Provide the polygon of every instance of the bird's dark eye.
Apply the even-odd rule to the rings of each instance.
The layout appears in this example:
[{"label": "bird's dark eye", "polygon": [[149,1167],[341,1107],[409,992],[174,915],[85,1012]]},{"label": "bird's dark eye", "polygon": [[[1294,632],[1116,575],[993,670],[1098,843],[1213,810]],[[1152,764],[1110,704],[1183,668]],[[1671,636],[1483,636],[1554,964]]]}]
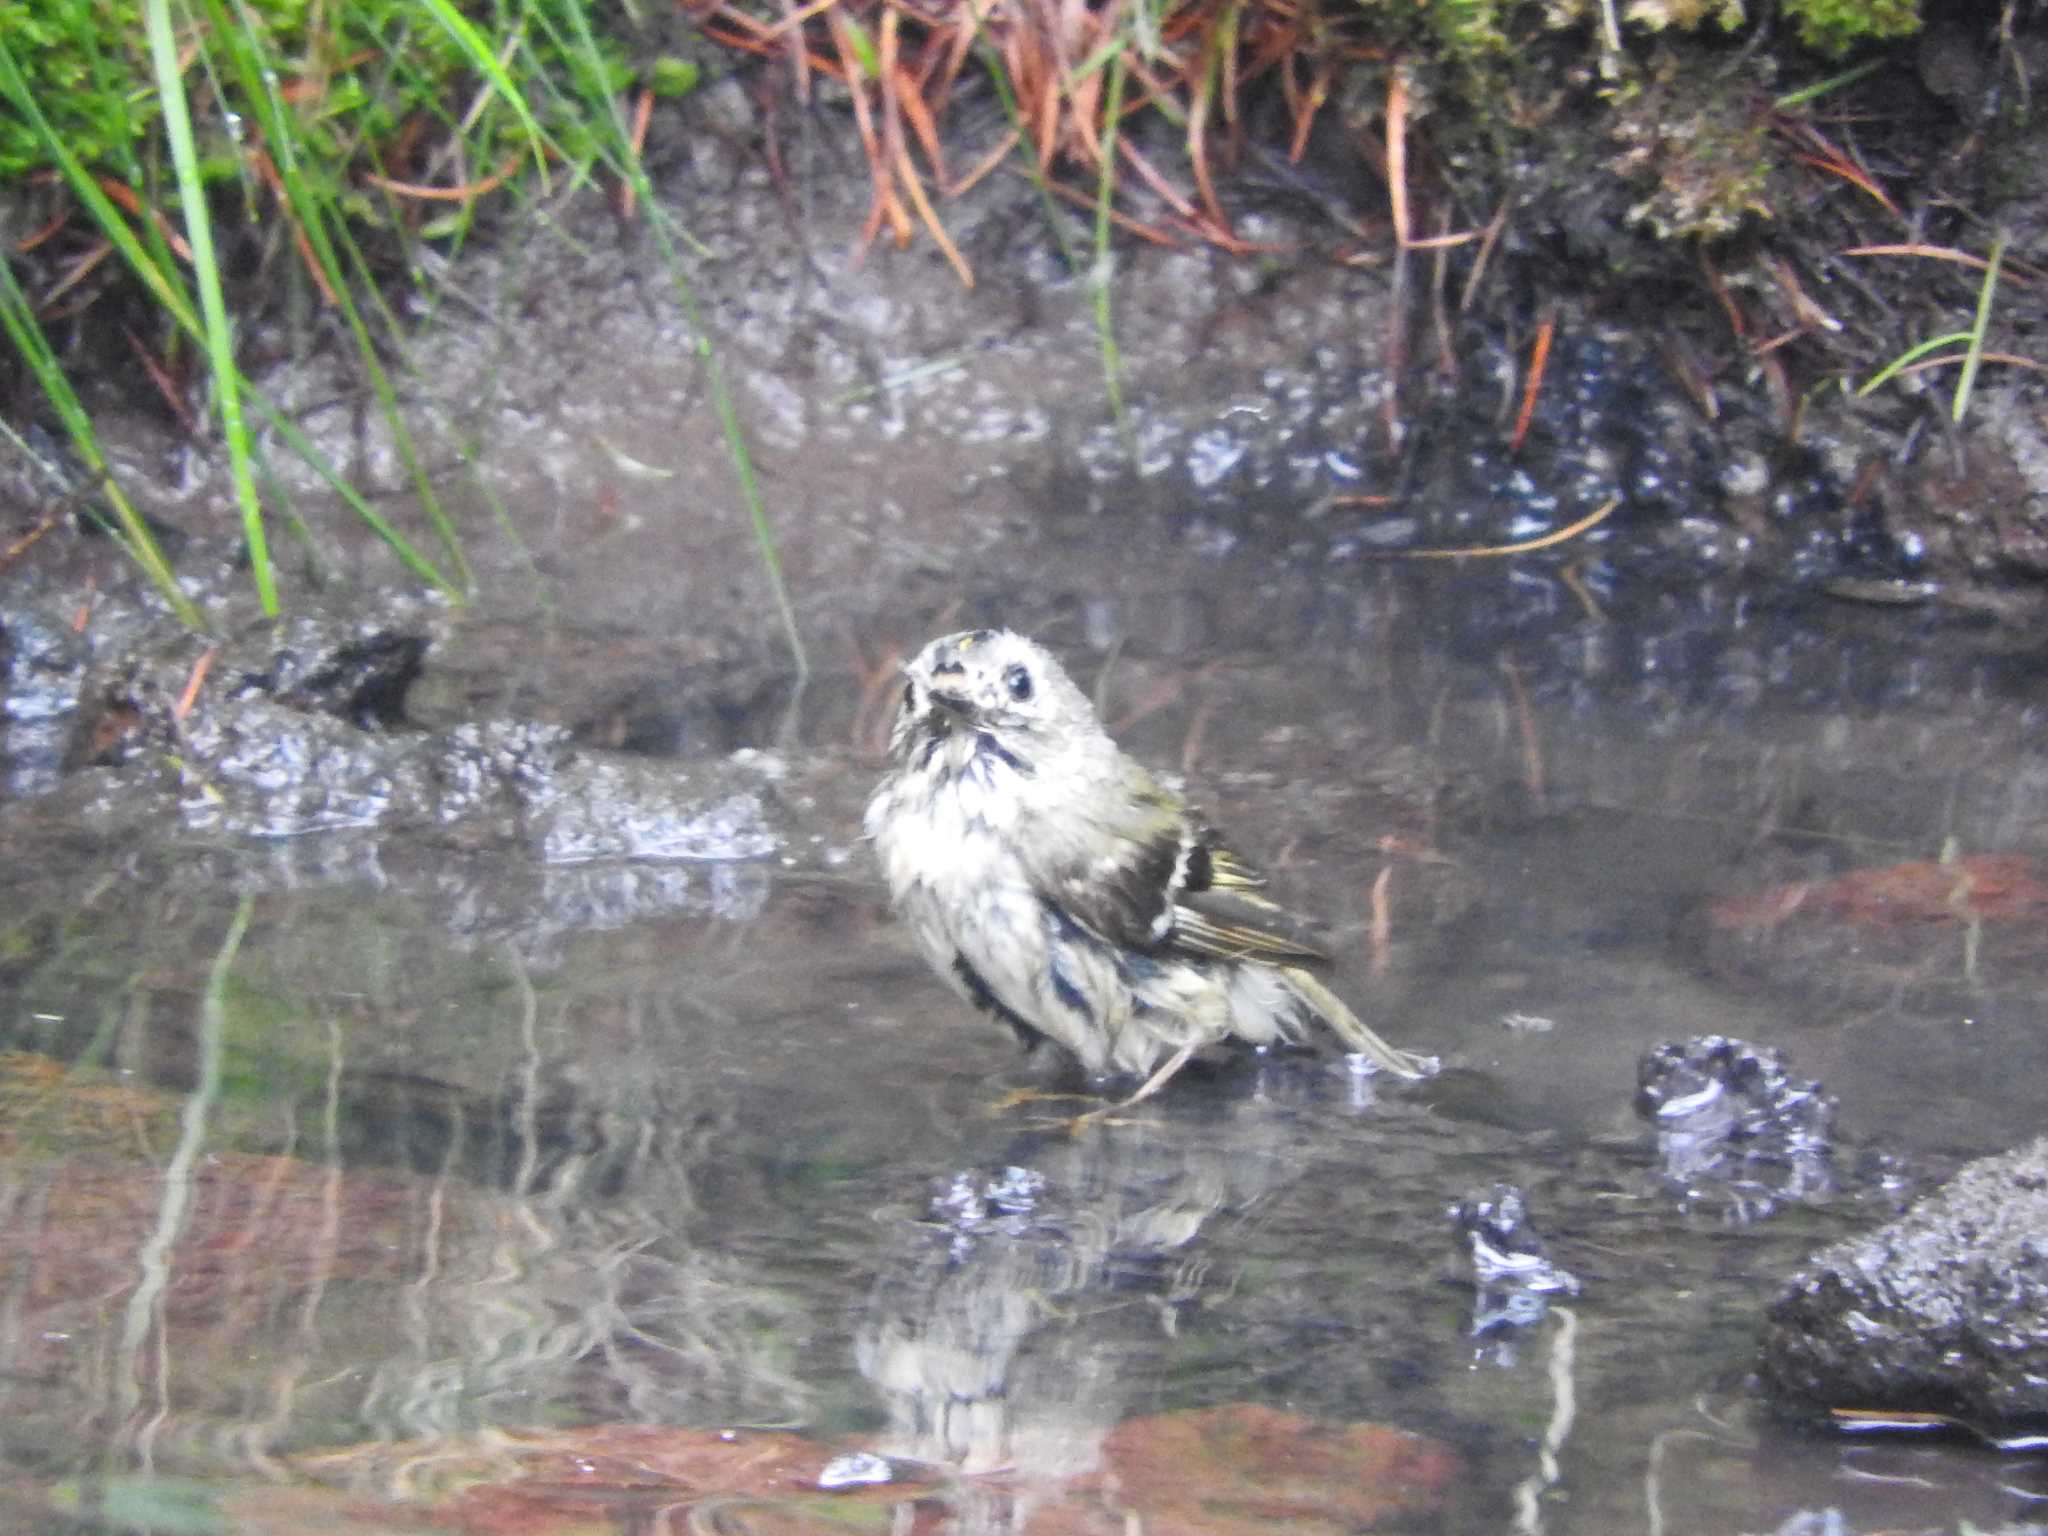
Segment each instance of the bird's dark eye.
[{"label": "bird's dark eye", "polygon": [[904,711],[915,710],[915,683],[906,682],[902,697]]},{"label": "bird's dark eye", "polygon": [[1013,663],[1006,670],[1004,675],[1006,685],[1013,699],[1019,702],[1030,700],[1033,692],[1033,681],[1026,667],[1018,663]]}]

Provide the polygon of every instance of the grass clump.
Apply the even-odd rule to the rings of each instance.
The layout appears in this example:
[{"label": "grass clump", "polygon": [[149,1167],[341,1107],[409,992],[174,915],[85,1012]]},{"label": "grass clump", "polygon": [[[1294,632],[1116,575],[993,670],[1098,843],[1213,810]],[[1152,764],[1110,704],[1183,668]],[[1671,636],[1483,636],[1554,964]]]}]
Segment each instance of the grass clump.
[{"label": "grass clump", "polygon": [[[20,189],[30,234],[14,241],[9,282],[0,285],[0,318],[53,414],[115,511],[110,528],[188,623],[198,621],[146,526],[106,477],[106,461],[46,328],[55,320],[90,336],[96,299],[111,289],[145,296],[157,322],[138,337],[132,304],[99,329],[108,348],[124,333],[171,410],[195,429],[209,411],[233,467],[253,582],[267,614],[280,608],[265,526],[273,510],[258,493],[263,455],[277,444],[304,459],[417,576],[460,599],[472,583],[466,559],[398,406],[406,333],[387,300],[393,285],[416,284],[431,307],[423,245],[457,250],[494,194],[524,195],[527,174],[545,190],[606,177],[635,191],[687,301],[671,219],[654,206],[638,162],[640,129],[619,108],[637,73],[619,36],[591,26],[589,0],[507,0],[485,8],[435,0],[44,0],[0,7],[0,175]],[[440,551],[431,557],[368,503],[243,373],[222,277],[233,269],[241,293],[288,291],[340,318]],[[765,567],[802,668],[770,534],[735,425],[727,431]],[[643,103],[689,91],[697,78],[693,61],[662,57],[644,64]]]}]

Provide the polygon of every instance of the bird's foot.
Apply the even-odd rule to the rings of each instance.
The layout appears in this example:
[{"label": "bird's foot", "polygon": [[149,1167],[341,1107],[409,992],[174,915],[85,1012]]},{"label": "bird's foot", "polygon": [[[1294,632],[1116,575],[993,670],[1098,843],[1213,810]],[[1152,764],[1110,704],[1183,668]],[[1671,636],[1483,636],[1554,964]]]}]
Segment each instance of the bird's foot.
[{"label": "bird's foot", "polygon": [[1027,1104],[1075,1101],[1095,1104],[1095,1108],[1073,1115],[1055,1115],[1035,1117],[1030,1122],[1034,1127],[1063,1131],[1077,1137],[1096,1126],[1118,1126],[1145,1123],[1140,1119],[1122,1114],[1137,1101],[1136,1095],[1108,1102],[1092,1094],[1018,1089],[1005,1094],[990,1105],[986,1112],[991,1118]]},{"label": "bird's foot", "polygon": [[1145,1117],[1128,1116],[1121,1113],[1137,1101],[1134,1097],[1102,1105],[1097,1108],[1074,1116],[1044,1122],[1049,1126],[1063,1128],[1068,1135],[1077,1138],[1097,1126],[1130,1126],[1154,1123]]},{"label": "bird's foot", "polygon": [[1053,1101],[1070,1101],[1099,1102],[1097,1096],[1083,1093],[1051,1091],[1029,1088],[1018,1088],[1005,1093],[990,1104],[985,1112],[990,1119],[1026,1104]]}]

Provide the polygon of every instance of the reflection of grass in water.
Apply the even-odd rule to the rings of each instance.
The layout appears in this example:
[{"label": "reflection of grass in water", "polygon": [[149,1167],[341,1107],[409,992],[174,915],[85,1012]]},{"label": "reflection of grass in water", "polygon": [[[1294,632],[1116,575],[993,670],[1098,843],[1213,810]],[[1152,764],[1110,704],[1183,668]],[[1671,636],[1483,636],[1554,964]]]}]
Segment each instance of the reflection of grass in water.
[{"label": "reflection of grass in water", "polygon": [[[109,1444],[75,1443],[56,1458],[88,1466],[114,1451],[146,1412],[154,1464],[168,1473],[221,1474],[227,1443],[261,1472],[283,1449],[373,1439],[427,1441],[484,1428],[635,1420],[666,1425],[786,1423],[814,1418],[811,1394],[799,1377],[799,1340],[817,1325],[813,1314],[742,1261],[703,1243],[690,1185],[724,1142],[719,1133],[678,1140],[652,1124],[607,1123],[582,1149],[550,1154],[528,1133],[526,1182],[513,1193],[491,1193],[446,1167],[438,1178],[350,1170],[339,1161],[340,1104],[303,1106],[290,1131],[299,1156],[253,1156],[224,1148],[217,1101],[134,1090],[101,1095],[48,1081],[64,1075],[44,1062],[28,1076],[9,1072],[4,1100],[39,1105],[69,1147],[41,1165],[35,1200],[11,1213],[8,1273],[35,1328],[8,1352],[12,1370],[32,1370],[41,1386],[9,1395],[18,1444],[36,1444],[50,1423],[111,1415]],[[176,1210],[164,1199],[166,1172],[136,1152],[190,1147]],[[125,1312],[131,1322],[122,1367],[107,1372],[102,1355]],[[152,1290],[135,1290],[139,1258],[154,1253]],[[80,1128],[107,1144],[104,1155],[80,1158]],[[155,1351],[178,1364],[160,1386],[148,1361]]]},{"label": "reflection of grass in water", "polygon": [[[479,1043],[504,1091],[392,1080],[363,1068],[390,1061],[390,1031],[446,994],[407,967],[413,951],[369,947],[393,928],[338,934],[324,907],[297,913],[308,953],[280,950],[279,906],[251,943],[206,975],[178,957],[221,951],[222,905],[187,902],[183,921],[150,927],[144,955],[81,928],[18,987],[56,1010],[76,993],[115,997],[96,1036],[82,1010],[53,1046],[183,1082],[197,1011],[206,1013],[211,1069],[204,1094],[180,1094],[38,1053],[0,1058],[0,1131],[40,1198],[11,1210],[9,1274],[32,1264],[39,1324],[9,1356],[43,1384],[10,1398],[24,1444],[53,1422],[92,1420],[115,1383],[96,1348],[35,1344],[43,1336],[111,1343],[144,1244],[157,1235],[169,1284],[149,1324],[173,1370],[152,1452],[163,1470],[219,1474],[224,1443],[258,1463],[288,1447],[435,1436],[539,1422],[782,1423],[816,1417],[801,1340],[818,1329],[815,1313],[774,1274],[708,1239],[696,1189],[708,1171],[720,1178],[721,1210],[775,1208],[772,1191],[732,1201],[734,1128],[724,1114],[664,1094],[659,1114],[623,1117],[556,1086],[576,1071],[541,1045],[549,1000],[520,978],[480,1007],[509,1037]],[[163,1163],[193,1124],[202,1129],[177,1223],[162,1223]],[[97,1458],[103,1447],[83,1443],[59,1455]]]},{"label": "reflection of grass in water", "polygon": [[399,1345],[375,1363],[358,1412],[377,1433],[399,1439],[451,1433],[491,1424],[567,1423],[626,1418],[655,1423],[790,1423],[809,1417],[811,1394],[796,1373],[797,1338],[813,1324],[804,1307],[737,1260],[691,1241],[700,1225],[692,1183],[719,1150],[716,1132],[679,1140],[652,1123],[594,1122],[583,1146],[546,1150],[537,1127],[514,1110],[510,1127],[519,1164],[512,1192],[466,1201],[430,1255],[435,1267],[403,1292]]}]

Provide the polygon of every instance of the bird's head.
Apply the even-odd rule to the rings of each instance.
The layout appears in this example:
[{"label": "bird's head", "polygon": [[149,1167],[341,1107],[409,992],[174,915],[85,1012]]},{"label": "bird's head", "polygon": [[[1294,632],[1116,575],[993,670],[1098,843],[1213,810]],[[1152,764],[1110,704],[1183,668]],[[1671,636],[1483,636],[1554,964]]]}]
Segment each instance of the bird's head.
[{"label": "bird's head", "polygon": [[1090,703],[1048,651],[1022,635],[1002,630],[972,630],[930,641],[905,667],[901,707],[892,734],[892,747],[900,761],[920,765],[943,753],[962,762],[979,752],[991,752],[1030,773],[1034,764],[1064,753],[1078,743],[1104,738]]}]

